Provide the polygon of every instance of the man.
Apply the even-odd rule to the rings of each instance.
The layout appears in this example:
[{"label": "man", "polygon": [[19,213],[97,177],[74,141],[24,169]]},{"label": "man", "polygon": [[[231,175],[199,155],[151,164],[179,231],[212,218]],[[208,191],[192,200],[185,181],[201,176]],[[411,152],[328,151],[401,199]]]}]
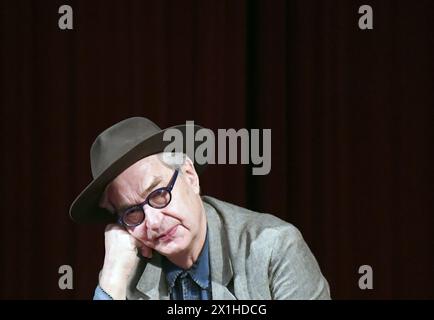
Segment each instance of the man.
[{"label": "man", "polygon": [[[105,232],[105,257],[94,299],[195,299],[199,300],[218,299],[330,299],[329,288],[314,257],[297,229],[290,224],[268,214],[257,213],[210,197],[200,195],[199,174],[204,167],[196,164],[185,154],[166,154],[165,147],[170,143],[163,140],[164,131],[146,118],[135,117],[120,122],[109,128],[98,136],[91,148],[91,164],[94,180],[76,199],[70,209],[71,218],[77,222],[108,222]],[[178,130],[185,134],[187,126],[176,126]],[[195,125],[194,130],[201,129]]]}]

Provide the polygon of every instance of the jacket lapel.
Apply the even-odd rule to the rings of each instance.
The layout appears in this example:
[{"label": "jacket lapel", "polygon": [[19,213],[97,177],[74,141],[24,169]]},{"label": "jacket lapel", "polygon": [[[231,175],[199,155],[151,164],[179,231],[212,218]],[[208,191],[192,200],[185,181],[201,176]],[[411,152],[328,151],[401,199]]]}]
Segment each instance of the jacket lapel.
[{"label": "jacket lapel", "polygon": [[213,207],[207,203],[203,201],[207,217],[208,228],[210,243],[209,241],[210,251],[210,264],[212,287],[212,298],[215,300],[235,300],[236,298],[227,287],[233,277],[233,271],[231,261],[228,254],[229,251],[226,237],[224,237],[224,232],[221,220]]},{"label": "jacket lapel", "polygon": [[146,264],[140,278],[137,283],[136,288],[139,291],[143,294],[147,296],[147,299],[154,300],[165,300],[169,299],[168,291],[165,277],[162,271],[162,256],[154,251],[153,256]]}]

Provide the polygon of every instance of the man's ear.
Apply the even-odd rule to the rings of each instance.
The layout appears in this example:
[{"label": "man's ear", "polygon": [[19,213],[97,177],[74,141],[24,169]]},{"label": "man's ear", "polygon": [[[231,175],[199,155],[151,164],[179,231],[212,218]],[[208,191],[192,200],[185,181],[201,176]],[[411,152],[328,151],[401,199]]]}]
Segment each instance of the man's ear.
[{"label": "man's ear", "polygon": [[196,194],[200,194],[200,187],[199,178],[196,171],[193,163],[189,157],[187,156],[184,163],[182,167],[182,172],[187,182],[193,189],[193,190]]}]

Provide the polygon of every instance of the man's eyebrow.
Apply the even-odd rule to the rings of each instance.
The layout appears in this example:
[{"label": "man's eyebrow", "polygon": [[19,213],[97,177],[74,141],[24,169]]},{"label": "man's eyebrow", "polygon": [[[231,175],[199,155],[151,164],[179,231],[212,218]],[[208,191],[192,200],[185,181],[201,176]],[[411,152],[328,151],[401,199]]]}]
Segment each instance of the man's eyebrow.
[{"label": "man's eyebrow", "polygon": [[[162,180],[162,178],[160,177],[155,177],[155,178],[147,188],[140,194],[142,198],[145,198]],[[118,213],[122,213],[126,210],[139,204],[127,204],[123,205],[118,209],[115,211]]]},{"label": "man's eyebrow", "polygon": [[144,192],[141,193],[141,195],[143,198],[153,190],[157,185],[161,183],[162,179],[161,177],[155,177],[155,178],[150,185],[146,188]]}]

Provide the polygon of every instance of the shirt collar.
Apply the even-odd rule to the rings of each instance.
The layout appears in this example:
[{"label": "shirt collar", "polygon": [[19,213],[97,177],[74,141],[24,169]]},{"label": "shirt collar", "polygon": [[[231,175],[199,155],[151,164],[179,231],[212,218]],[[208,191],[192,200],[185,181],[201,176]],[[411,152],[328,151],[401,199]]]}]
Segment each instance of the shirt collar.
[{"label": "shirt collar", "polygon": [[186,272],[190,275],[194,282],[198,285],[203,289],[208,289],[210,284],[209,281],[210,270],[209,265],[209,248],[208,233],[207,231],[206,239],[200,254],[196,262],[192,265],[190,269],[186,270],[179,267],[173,263],[165,257],[163,260],[163,270],[166,276],[166,279],[170,288],[173,288],[176,280],[181,273]]}]

